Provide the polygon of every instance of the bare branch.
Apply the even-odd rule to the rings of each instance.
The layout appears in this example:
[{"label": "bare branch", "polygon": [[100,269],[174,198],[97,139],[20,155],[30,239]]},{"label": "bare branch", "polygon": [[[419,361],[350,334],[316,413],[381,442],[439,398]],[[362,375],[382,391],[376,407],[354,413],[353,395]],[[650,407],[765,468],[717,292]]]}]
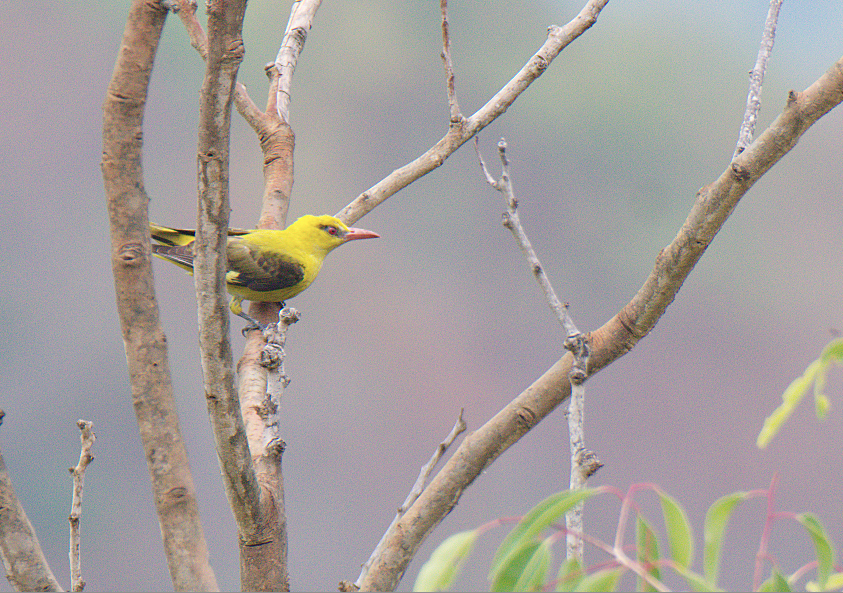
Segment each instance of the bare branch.
[{"label": "bare branch", "polygon": [[227,496],[238,527],[241,564],[241,586],[246,590],[289,590],[286,561],[286,535],[277,511],[284,505],[275,494],[276,482],[268,484],[251,451],[234,378],[233,360],[229,338],[229,319],[224,287],[227,268],[226,250],[229,207],[228,177],[230,120],[237,73],[244,52],[241,36],[246,0],[221,0],[208,6],[209,17],[208,56],[200,100],[199,152],[199,202],[194,267],[199,313],[200,351],[208,406]]},{"label": "bare branch", "polygon": [[[502,166],[502,176],[496,181],[488,171],[479,149],[478,137],[475,135],[475,147],[482,171],[488,183],[503,195],[507,206],[503,219],[503,225],[511,231],[545,295],[546,300],[566,333],[565,347],[574,354],[575,359],[569,374],[573,388],[567,414],[571,455],[571,473],[569,486],[572,490],[585,487],[586,479],[602,465],[590,451],[590,464],[588,468],[583,465],[587,460],[584,444],[584,416],[585,394],[584,382],[587,376],[589,350],[587,338],[580,333],[569,314],[567,304],[563,305],[558,298],[531,243],[521,222],[517,209],[518,205],[509,171],[509,161],[506,155],[507,144],[503,138],[498,142],[498,151]],[[584,532],[582,517],[583,503],[579,503],[566,514],[567,544],[568,558],[578,558],[582,563],[584,544],[583,539],[576,535]]]},{"label": "bare branch", "polygon": [[279,78],[275,100],[276,113],[282,121],[289,123],[289,106],[291,98],[292,81],[298,58],[302,52],[316,12],[321,4],[321,0],[294,0],[282,43],[274,63],[274,67]]},{"label": "bare branch", "polygon": [[[595,454],[584,447],[584,421],[585,389],[584,384],[571,381],[571,393],[567,413],[567,419],[569,434],[571,462],[571,472],[569,484],[569,490],[584,488],[588,479],[603,466]],[[584,540],[576,535],[585,532],[582,518],[584,505],[581,501],[566,513],[566,547],[568,559],[577,558],[582,564],[584,556]],[[576,362],[571,370],[572,374],[577,368]]]},{"label": "bare branch", "polygon": [[201,25],[196,17],[197,4],[195,0],[162,0],[162,5],[175,13],[179,17],[183,24],[190,40],[191,46],[198,51],[203,60],[207,60],[207,37]]},{"label": "bare branch", "polygon": [[248,541],[257,530],[260,519],[260,491],[255,477],[239,407],[239,400],[234,384],[233,359],[229,337],[229,315],[225,287],[225,275],[227,268],[226,250],[229,208],[228,197],[229,136],[231,104],[237,69],[243,55],[243,45],[239,40],[245,2],[235,3],[218,2],[209,6],[208,58],[200,96],[199,153],[199,195],[197,229],[194,250],[194,275],[199,313],[199,340],[206,399],[228,497],[242,538]]},{"label": "bare branch", "polygon": [[[674,298],[681,285],[740,199],[763,174],[786,154],[815,122],[843,100],[843,57],[803,93],[790,92],[786,109],[757,140],[745,150],[717,180],[700,190],[697,202],[675,240],[659,254],[654,269],[642,288],[620,313],[590,335],[591,356],[588,371],[591,376],[627,352],[652,329]],[[384,551],[375,559],[367,576],[360,584],[360,590],[393,590],[423,541],[459,501],[462,493],[491,463],[569,397],[571,390],[570,372],[574,356],[569,352],[483,426],[468,435],[414,504],[408,509],[388,535]]]},{"label": "bare branch", "polygon": [[448,17],[448,4],[447,0],[440,0],[440,6],[442,25],[443,50],[441,55],[444,65],[446,73],[446,83],[450,114],[450,121],[452,125],[460,124],[464,119],[461,112],[456,95],[455,82],[455,78],[451,53],[450,31]]},{"label": "bare branch", "polygon": [[141,0],[133,0],[114,71],[104,104],[102,171],[110,221],[112,267],[134,405],[151,479],[169,569],[175,590],[202,591],[219,589],[209,563],[206,541],[199,519],[195,490],[178,421],[168,362],[166,338],[160,322],[152,275],[148,226],[148,200],[143,184],[141,129],[150,76],[166,13],[159,5]]},{"label": "bare branch", "polygon": [[91,450],[96,439],[92,429],[93,424],[88,421],[79,419],[77,425],[81,432],[80,437],[81,445],[79,462],[69,470],[73,479],[73,489],[71,511],[69,518],[70,528],[70,553],[71,591],[83,591],[85,583],[81,576],[81,565],[80,548],[81,544],[80,529],[81,507],[84,488],[84,480],[86,467],[94,460]]},{"label": "bare branch", "polygon": [[760,99],[768,58],[772,52],[779,13],[783,0],[770,0],[770,5],[767,16],[756,63],[750,74],[750,82],[745,113],[733,159],[739,155],[752,141],[761,105]]},{"label": "bare branch", "polygon": [[[580,334],[568,312],[568,307],[562,304],[549,280],[539,259],[523,227],[517,210],[518,202],[515,196],[509,171],[509,162],[506,155],[507,144],[505,140],[501,139],[498,144],[498,151],[502,166],[502,174],[500,179],[496,181],[490,176],[478,148],[477,153],[481,167],[488,183],[503,195],[508,209],[503,216],[503,225],[512,233],[522,252],[525,256],[533,274],[539,284],[552,311],[564,330],[567,337],[576,336]],[[475,137],[475,148],[478,147],[477,137]]]},{"label": "bare branch", "polygon": [[[438,446],[428,463],[423,466],[417,479],[406,499],[398,509],[396,516],[382,537],[369,559],[364,565],[356,583],[360,583],[366,578],[374,560],[381,554],[388,540],[388,536],[407,509],[416,501],[423,491],[433,470],[447,450],[453,443],[459,435],[468,429],[463,417],[464,410],[461,408],[457,421],[449,434]],[[347,586],[344,590],[351,590]],[[359,586],[354,584],[355,589]]]},{"label": "bare branch", "polygon": [[[285,227],[294,178],[293,169],[294,134],[289,122],[292,79],[295,69],[321,0],[294,0],[281,46],[274,62],[267,64],[265,69],[270,81],[266,111],[262,111],[251,101],[242,85],[238,85],[235,106],[257,135],[264,155],[264,190],[261,213],[257,228],[281,229]],[[266,322],[272,322],[278,313],[278,308],[252,305],[249,314],[256,319]]]},{"label": "bare branch", "polygon": [[[266,111],[261,111],[250,97],[245,86],[238,82],[235,88],[234,103],[238,111],[255,131],[259,138],[264,155],[265,189],[261,216],[256,228],[284,228],[292,185],[293,150],[294,138],[289,123],[289,108],[293,74],[321,0],[294,0],[285,33],[275,61],[267,65],[266,70],[270,83]],[[195,16],[195,0],[168,0],[166,5],[178,14],[184,24],[192,45],[206,61],[208,53],[206,36]]]},{"label": "bare branch", "polygon": [[[16,494],[3,457],[0,451],[0,508],[2,515],[0,522],[0,553],[5,569],[7,579],[16,591],[59,591],[63,590],[53,574],[46,560],[35,532]],[[0,426],[6,413],[0,409]]]},{"label": "bare branch", "polygon": [[459,125],[452,124],[443,138],[418,158],[394,171],[385,178],[361,194],[336,215],[346,223],[352,224],[404,187],[443,164],[447,158],[461,146],[507,110],[518,97],[523,92],[543,73],[560,52],[595,23],[600,12],[610,0],[589,0],[577,16],[563,27],[550,26],[547,39],[539,50],[505,86],[482,107],[470,117],[461,121]]}]

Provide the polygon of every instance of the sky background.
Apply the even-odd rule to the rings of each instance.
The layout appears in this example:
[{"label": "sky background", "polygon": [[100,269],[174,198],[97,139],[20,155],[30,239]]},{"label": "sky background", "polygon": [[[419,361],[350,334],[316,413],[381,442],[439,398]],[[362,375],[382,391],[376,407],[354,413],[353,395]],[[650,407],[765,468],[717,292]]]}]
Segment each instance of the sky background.
[{"label": "sky background", "polygon": [[[399,193],[356,224],[382,234],[379,240],[356,243],[332,253],[315,285],[292,302],[304,317],[288,334],[287,371],[293,380],[284,397],[285,477],[293,590],[334,590],[339,580],[354,580],[436,445],[449,431],[462,407],[471,430],[480,426],[561,357],[563,337],[510,234],[501,225],[502,197],[485,184],[469,144],[438,169]],[[0,321],[0,406],[6,411],[0,445],[20,497],[59,581],[68,583],[67,530],[71,485],[67,471],[78,459],[77,417],[95,422],[95,462],[88,468],[82,523],[85,590],[171,590],[132,405],[111,275],[107,216],[101,176],[101,108],[124,26],[128,3],[37,2],[0,4],[0,110],[0,263],[6,272]],[[843,428],[843,379],[836,369],[827,385],[834,407],[827,421],[817,422],[809,400],[764,452],[753,445],[764,418],[778,405],[782,391],[841,330],[842,116],[839,108],[810,129],[798,146],[748,192],[653,332],[631,352],[587,382],[586,443],[606,463],[591,485],[654,482],[685,504],[700,543],[705,508],[725,493],[766,487],[779,474],[778,509],[817,512],[835,542],[843,541],[840,435]],[[673,239],[700,189],[730,164],[768,2],[611,1],[592,29],[568,47],[507,113],[480,134],[482,151],[496,173],[495,143],[506,137],[521,218],[555,288],[582,331],[596,329],[623,307],[644,282],[660,249]],[[442,67],[438,2],[324,2],[296,71],[291,109],[296,138],[296,178],[290,216],[337,212],[355,196],[427,149],[447,131],[448,111]],[[169,17],[157,58],[144,127],[144,170],[152,221],[175,226],[195,226],[197,113],[203,66],[176,17]],[[239,588],[236,530],[225,499],[202,393],[192,280],[175,267],[156,261],[155,276],[179,409],[214,569],[223,591]],[[549,24],[563,25],[577,14],[582,2],[470,2],[452,2],[450,18],[459,101],[466,116],[481,106],[542,46]],[[400,585],[406,591],[429,554],[446,536],[500,517],[520,514],[569,483],[566,423],[560,408],[502,456],[464,494],[458,506],[430,536]],[[759,132],[781,111],[789,89],[805,89],[842,55],[843,4],[835,0],[785,3],[764,87]],[[286,3],[250,2],[245,23],[246,57],[239,74],[256,103],[264,104],[267,88],[262,64],[274,59],[288,16]],[[232,226],[251,227],[257,220],[262,189],[261,154],[251,129],[235,113],[232,132]],[[748,588],[764,518],[763,500],[740,507],[728,532],[722,585],[734,589]],[[790,573],[812,554],[808,537],[786,522],[776,522],[772,550]],[[491,552],[506,532],[499,528],[485,536],[458,588],[483,589]],[[586,509],[585,528],[596,537],[612,539],[618,502],[606,497]],[[244,346],[236,319],[231,333],[236,354]],[[587,549],[587,561],[600,562],[600,552]]]}]

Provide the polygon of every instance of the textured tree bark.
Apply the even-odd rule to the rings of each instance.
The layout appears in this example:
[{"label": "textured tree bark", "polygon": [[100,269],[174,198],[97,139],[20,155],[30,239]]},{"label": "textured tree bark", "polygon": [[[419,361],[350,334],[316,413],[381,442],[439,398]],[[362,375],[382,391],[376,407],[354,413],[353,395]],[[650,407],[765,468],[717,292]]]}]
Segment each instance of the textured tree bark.
[{"label": "textured tree bark", "polygon": [[208,561],[207,545],[199,518],[194,485],[180,431],[169,369],[166,340],[159,318],[151,268],[148,223],[148,198],[144,190],[142,170],[142,122],[149,81],[157,47],[166,17],[166,10],[156,3],[135,0],[131,6],[117,61],[104,104],[102,171],[107,199],[112,242],[112,263],[118,307],[131,384],[133,402],[150,474],[170,574],[176,591],[201,591],[218,590],[215,577]]}]

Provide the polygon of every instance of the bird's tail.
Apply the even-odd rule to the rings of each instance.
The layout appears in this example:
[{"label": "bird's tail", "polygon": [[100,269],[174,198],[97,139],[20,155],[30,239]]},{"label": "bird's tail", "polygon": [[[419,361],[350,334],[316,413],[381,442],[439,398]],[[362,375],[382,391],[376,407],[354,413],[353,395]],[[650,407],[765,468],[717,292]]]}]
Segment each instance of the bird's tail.
[{"label": "bird's tail", "polygon": [[[158,225],[150,222],[149,227],[152,238],[162,244],[173,246],[183,246],[188,245],[195,240],[196,231],[191,229],[185,229],[171,228]],[[228,231],[228,236],[235,236],[247,234],[251,230],[229,228]]]},{"label": "bird's tail", "polygon": [[170,228],[151,223],[149,226],[152,239],[162,244],[174,246],[182,246],[187,245],[195,240],[195,230],[177,229]]}]

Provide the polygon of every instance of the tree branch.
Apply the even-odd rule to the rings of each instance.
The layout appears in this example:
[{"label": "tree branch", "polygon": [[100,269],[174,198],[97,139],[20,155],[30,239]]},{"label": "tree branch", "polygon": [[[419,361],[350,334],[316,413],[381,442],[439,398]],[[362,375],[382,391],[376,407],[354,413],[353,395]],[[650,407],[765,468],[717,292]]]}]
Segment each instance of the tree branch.
[{"label": "tree branch", "polygon": [[162,0],[162,5],[175,13],[180,19],[185,27],[187,33],[192,47],[199,52],[203,60],[207,61],[207,37],[201,25],[196,18],[197,4],[195,0]]},{"label": "tree branch", "polygon": [[770,0],[770,5],[767,16],[756,63],[750,74],[750,85],[748,93],[746,109],[733,159],[739,155],[752,141],[761,105],[760,98],[768,59],[772,51],[779,14],[783,0]]},{"label": "tree branch", "polygon": [[80,437],[81,444],[79,461],[75,467],[69,468],[73,481],[73,489],[71,511],[69,518],[70,528],[70,550],[69,555],[70,561],[71,591],[83,591],[85,583],[81,576],[81,564],[80,549],[81,545],[80,526],[81,512],[85,473],[87,467],[94,459],[91,450],[96,439],[92,429],[93,423],[80,419],[77,424],[81,432]]},{"label": "tree branch", "polygon": [[[569,314],[567,303],[562,305],[521,223],[517,208],[518,204],[509,171],[509,163],[506,153],[507,144],[503,138],[498,142],[498,151],[502,166],[502,176],[496,181],[488,171],[479,149],[478,137],[475,135],[475,147],[482,171],[488,183],[503,195],[507,209],[503,216],[503,224],[513,235],[526,258],[529,266],[541,288],[550,307],[566,334],[565,346],[574,356],[574,362],[569,375],[572,386],[572,393],[567,412],[571,458],[569,488],[573,490],[585,487],[587,478],[594,474],[602,465],[594,453],[584,448],[584,431],[585,381],[587,377],[589,350],[587,339],[580,333]],[[584,533],[582,514],[585,503],[581,502],[566,513],[567,549],[569,559],[576,558],[583,564],[584,541],[576,535]]]},{"label": "tree branch", "polygon": [[560,52],[595,23],[600,12],[610,0],[589,0],[577,16],[563,27],[551,26],[548,30],[547,40],[539,50],[504,87],[473,115],[457,124],[452,121],[448,131],[443,138],[418,158],[394,171],[385,178],[364,192],[339,212],[336,216],[348,224],[352,224],[404,187],[438,167],[461,146],[507,110],[523,91],[543,73]]},{"label": "tree branch", "polygon": [[373,563],[383,552],[388,540],[387,536],[391,533],[394,527],[406,511],[418,498],[423,492],[433,470],[447,450],[451,446],[458,436],[468,429],[463,417],[464,410],[461,409],[457,420],[451,431],[437,447],[428,463],[423,466],[417,479],[406,499],[398,509],[397,514],[379,542],[369,559],[363,566],[355,585],[343,581],[339,590],[344,591],[358,590],[360,583],[366,579]]},{"label": "tree branch", "polygon": [[209,563],[206,541],[199,519],[194,485],[179,427],[168,362],[166,339],[160,322],[152,275],[148,225],[148,198],[144,190],[142,170],[142,120],[154,57],[167,12],[154,2],[134,0],[130,9],[117,61],[104,104],[102,170],[110,222],[112,267],[134,406],[150,474],[170,574],[175,590],[202,591],[219,589]]},{"label": "tree branch", "polygon": [[274,97],[267,106],[268,113],[273,103],[279,120],[289,123],[290,119],[289,112],[293,76],[299,56],[302,52],[316,12],[321,4],[321,0],[294,0],[283,40],[273,66],[279,79]]},{"label": "tree branch", "polygon": [[448,98],[451,124],[456,125],[462,123],[463,118],[456,95],[455,78],[451,53],[450,29],[448,17],[448,5],[447,0],[440,0],[440,7],[442,28],[443,48],[441,55],[446,74],[446,86]]},{"label": "tree branch", "polygon": [[[627,352],[652,329],[673,299],[684,281],[740,199],[760,177],[785,155],[817,120],[843,100],[843,57],[803,93],[790,92],[785,110],[758,139],[742,153],[716,181],[700,190],[696,203],[674,241],[660,252],[652,272],[644,285],[623,310],[591,335],[589,340],[592,350],[588,371],[591,376]],[[499,456],[570,396],[569,372],[572,367],[573,355],[568,353],[484,425],[468,436],[418,499],[386,536],[387,544],[360,585],[360,590],[393,590],[425,538],[457,504],[463,491]]]},{"label": "tree branch", "polygon": [[[280,394],[273,395],[274,387],[269,389],[268,370],[264,362],[271,352],[282,359],[286,328],[297,320],[287,309],[280,311],[275,303],[251,303],[249,313],[256,319],[266,322],[278,321],[280,352],[271,339],[265,346],[260,332],[250,332],[244,352],[239,362],[241,409],[248,428],[250,448],[263,492],[262,502],[266,511],[263,546],[253,546],[245,550],[249,555],[241,558],[253,566],[252,573],[257,576],[263,572],[271,573],[277,588],[289,590],[289,582],[286,563],[287,548],[286,517],[281,460],[285,445],[279,432]],[[321,0],[296,0],[293,5],[279,52],[274,63],[265,68],[270,80],[266,111],[262,113],[244,92],[238,92],[236,103],[238,110],[257,134],[264,157],[264,191],[258,228],[284,228],[294,181],[294,132],[289,124],[292,81],[294,71]],[[257,588],[259,583],[251,584],[244,579],[243,586]],[[270,565],[269,558],[279,558],[279,564]],[[286,385],[286,378],[282,378],[282,388]]]},{"label": "tree branch", "polygon": [[[3,457],[0,451],[0,553],[5,569],[7,579],[16,591],[59,591],[63,590],[53,574],[46,560],[35,532],[16,494]],[[5,415],[4,411],[0,409],[0,426]]]},{"label": "tree branch", "polygon": [[237,69],[243,55],[241,31],[245,2],[230,4],[223,1],[209,4],[207,55],[206,70],[200,94],[200,116],[198,150],[199,191],[196,239],[194,246],[194,275],[199,313],[199,340],[206,399],[227,494],[240,532],[241,539],[250,541],[260,520],[260,492],[252,465],[234,382],[233,359],[229,337],[229,313],[225,287],[227,267],[226,251],[229,208],[228,168],[229,164],[229,139],[231,104]]}]

